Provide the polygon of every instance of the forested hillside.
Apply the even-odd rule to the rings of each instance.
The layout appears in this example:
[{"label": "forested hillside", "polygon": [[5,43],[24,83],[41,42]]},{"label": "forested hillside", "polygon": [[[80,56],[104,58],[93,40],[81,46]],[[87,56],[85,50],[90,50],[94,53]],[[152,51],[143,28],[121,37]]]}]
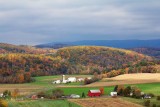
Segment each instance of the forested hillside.
[{"label": "forested hillside", "polygon": [[131,50],[135,51],[139,53],[147,55],[152,56],[158,59],[160,59],[160,48],[132,48]]},{"label": "forested hillside", "polygon": [[[27,81],[31,81],[30,78],[30,77],[34,76],[51,75],[56,74],[60,74],[64,73],[63,70],[63,68],[67,68],[65,63],[64,63],[60,57],[52,57],[43,55],[39,55],[23,54],[0,54],[0,82],[5,83],[22,83]],[[28,77],[25,76],[27,72],[28,76]]]},{"label": "forested hillside", "polygon": [[77,69],[81,69],[81,67],[83,67],[87,69],[87,70],[90,69],[89,72],[93,72],[97,71],[98,72],[107,71],[109,72],[110,70],[124,68],[134,65],[142,61],[147,61],[152,60],[152,58],[132,51],[120,49],[104,47],[88,46],[74,46],[76,47],[71,47],[59,49],[57,52],[57,56],[59,56],[66,60],[70,65],[72,65],[70,69],[72,69],[72,72],[78,72]]},{"label": "forested hillside", "polygon": [[[132,51],[120,49],[106,47],[86,46],[81,46],[69,47],[60,49],[56,52],[51,52],[52,50],[45,51],[40,54],[39,51],[35,51],[36,53],[35,54],[29,51],[25,51],[21,53],[20,49],[15,46],[14,45],[12,49],[9,44],[9,47],[2,48],[2,50],[7,52],[2,52],[0,55],[0,83],[19,83],[30,82],[32,81],[31,77],[36,76],[48,75],[65,74],[92,74],[96,72],[100,74],[101,73],[107,73],[111,71],[116,70],[128,68],[134,66],[135,66],[140,63],[144,63],[149,62],[154,63],[152,58]],[[49,52],[49,54],[45,52]],[[135,72],[134,70],[133,73]]]},{"label": "forested hillside", "polygon": [[36,54],[42,54],[56,52],[52,49],[46,49],[36,48],[31,46],[27,46],[21,45],[20,46],[9,44],[4,43],[0,43],[0,54],[3,53],[21,53]]}]

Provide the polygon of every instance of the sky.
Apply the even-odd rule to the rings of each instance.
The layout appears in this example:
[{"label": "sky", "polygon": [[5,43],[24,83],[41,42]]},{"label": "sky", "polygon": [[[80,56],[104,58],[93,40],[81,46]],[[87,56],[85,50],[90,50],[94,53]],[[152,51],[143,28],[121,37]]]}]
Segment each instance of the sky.
[{"label": "sky", "polygon": [[45,43],[56,42],[66,42],[84,40],[119,40],[138,39],[142,40],[151,39],[160,39],[160,0],[0,0],[0,42],[7,43],[29,45],[33,45]]}]

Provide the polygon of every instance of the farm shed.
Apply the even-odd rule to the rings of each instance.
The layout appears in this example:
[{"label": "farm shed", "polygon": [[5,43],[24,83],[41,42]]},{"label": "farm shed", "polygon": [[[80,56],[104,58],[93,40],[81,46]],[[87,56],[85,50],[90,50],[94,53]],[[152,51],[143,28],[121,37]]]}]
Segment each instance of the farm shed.
[{"label": "farm shed", "polygon": [[94,97],[99,96],[101,95],[101,91],[99,90],[89,90],[88,93],[89,98],[90,97],[93,97],[96,96]]},{"label": "farm shed", "polygon": [[113,97],[117,96],[117,92],[112,92],[109,94]]}]

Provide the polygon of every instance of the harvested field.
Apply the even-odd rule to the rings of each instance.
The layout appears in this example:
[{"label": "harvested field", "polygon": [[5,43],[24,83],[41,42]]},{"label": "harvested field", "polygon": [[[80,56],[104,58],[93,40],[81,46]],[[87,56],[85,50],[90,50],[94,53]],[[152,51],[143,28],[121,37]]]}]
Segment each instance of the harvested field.
[{"label": "harvested field", "polygon": [[135,74],[127,74],[121,75],[111,78],[105,78],[100,81],[87,85],[76,86],[72,85],[73,86],[67,85],[69,86],[65,85],[59,85],[56,87],[94,87],[109,86],[121,85],[130,84],[137,84],[152,83],[159,83],[160,81],[160,73],[153,73],[155,74],[147,73],[137,73]]},{"label": "harvested field", "polygon": [[119,98],[88,98],[84,99],[70,99],[69,101],[73,102],[82,106],[83,107],[118,107],[116,106],[121,107],[141,107],[143,106],[133,103],[129,102]]},{"label": "harvested field", "polygon": [[117,76],[112,78],[114,80],[145,80],[156,81],[160,81],[160,73],[138,73],[136,74],[126,74]]},{"label": "harvested field", "polygon": [[153,73],[155,74],[147,73],[139,73],[135,74],[126,74],[111,78],[104,78],[102,81],[93,83],[85,86],[87,87],[91,87],[104,86],[113,86],[118,85],[133,84],[138,84],[149,83],[153,83],[160,82],[160,73]]}]

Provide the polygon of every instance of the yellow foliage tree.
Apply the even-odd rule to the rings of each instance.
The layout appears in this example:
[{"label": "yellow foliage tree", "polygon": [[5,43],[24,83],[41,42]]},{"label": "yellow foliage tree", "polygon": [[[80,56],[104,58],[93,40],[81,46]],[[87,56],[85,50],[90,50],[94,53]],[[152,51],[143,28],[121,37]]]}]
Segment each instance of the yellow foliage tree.
[{"label": "yellow foliage tree", "polygon": [[8,105],[6,101],[1,99],[0,100],[0,107],[8,107]]},{"label": "yellow foliage tree", "polygon": [[19,89],[14,89],[14,91],[12,93],[12,97],[17,98],[17,97],[19,94]]}]

